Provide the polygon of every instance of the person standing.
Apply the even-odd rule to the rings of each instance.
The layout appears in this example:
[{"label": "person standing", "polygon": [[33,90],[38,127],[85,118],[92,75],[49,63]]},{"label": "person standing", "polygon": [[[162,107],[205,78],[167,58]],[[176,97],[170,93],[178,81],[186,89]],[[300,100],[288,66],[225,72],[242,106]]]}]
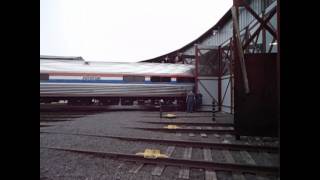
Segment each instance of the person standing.
[{"label": "person standing", "polygon": [[187,112],[192,113],[193,111],[193,107],[195,100],[195,96],[193,92],[191,90],[187,95],[186,99],[187,107]]}]

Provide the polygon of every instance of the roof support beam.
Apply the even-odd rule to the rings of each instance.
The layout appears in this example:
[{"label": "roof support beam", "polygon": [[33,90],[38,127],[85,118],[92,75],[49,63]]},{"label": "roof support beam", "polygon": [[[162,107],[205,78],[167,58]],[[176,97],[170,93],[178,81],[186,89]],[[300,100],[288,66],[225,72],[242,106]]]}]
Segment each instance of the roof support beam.
[{"label": "roof support beam", "polygon": [[245,91],[247,94],[250,93],[249,83],[248,81],[246,67],[245,63],[243,50],[240,38],[240,33],[238,19],[238,10],[236,6],[232,6],[231,10],[232,12],[233,25],[234,29],[235,41],[236,52],[238,53],[238,57],[240,62],[242,74],[244,82]]}]

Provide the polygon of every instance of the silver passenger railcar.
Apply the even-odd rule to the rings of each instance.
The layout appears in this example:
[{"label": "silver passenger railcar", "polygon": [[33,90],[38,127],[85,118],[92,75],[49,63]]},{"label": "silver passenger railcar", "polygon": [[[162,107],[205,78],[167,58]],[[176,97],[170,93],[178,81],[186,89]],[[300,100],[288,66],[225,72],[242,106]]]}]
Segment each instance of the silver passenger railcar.
[{"label": "silver passenger railcar", "polygon": [[118,104],[127,105],[132,105],[135,101],[139,104],[146,104],[144,103],[157,104],[161,98],[167,103],[184,103],[187,91],[193,90],[194,86],[194,65],[178,64],[152,63],[97,62],[86,62],[80,57],[56,57],[40,56],[40,102],[51,102],[65,100],[70,104],[90,104],[96,102],[105,105],[114,105]]}]

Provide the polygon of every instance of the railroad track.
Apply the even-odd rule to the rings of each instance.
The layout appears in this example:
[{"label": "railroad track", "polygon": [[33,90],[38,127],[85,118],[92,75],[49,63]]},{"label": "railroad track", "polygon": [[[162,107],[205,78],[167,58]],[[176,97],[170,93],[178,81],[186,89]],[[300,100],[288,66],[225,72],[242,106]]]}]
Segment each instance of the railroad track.
[{"label": "railroad track", "polygon": [[[203,117],[212,118],[212,115],[203,116],[197,115],[199,116],[195,115],[194,116],[188,115],[176,115],[177,117],[175,118],[201,118]],[[160,117],[160,113],[159,115],[148,115],[140,116],[143,118],[158,118]],[[215,115],[216,118],[232,118],[232,116],[228,115]],[[165,114],[164,112],[163,116]]]},{"label": "railroad track", "polygon": [[261,151],[266,152],[277,153],[279,150],[278,146],[265,145],[243,144],[237,143],[239,144],[231,143],[206,142],[194,141],[174,140],[164,139],[148,138],[132,137],[118,136],[100,135],[96,135],[81,133],[64,133],[60,132],[44,131],[40,131],[40,133],[53,134],[73,135],[78,136],[98,137],[103,138],[109,138],[118,139],[126,141],[135,141],[153,143],[160,144],[175,145],[193,147],[195,147],[217,149],[221,150],[222,149],[228,150],[247,151]]},{"label": "railroad track", "polygon": [[116,152],[107,152],[99,151],[84,149],[68,148],[56,147],[39,147],[43,149],[48,149],[60,151],[66,151],[68,152],[85,154],[97,156],[104,158],[115,158],[121,161],[125,161],[134,162],[138,163],[139,167],[134,170],[139,171],[136,169],[141,169],[142,166],[146,164],[152,164],[156,166],[151,173],[155,176],[160,176],[166,166],[177,166],[181,168],[179,174],[180,178],[188,179],[189,175],[189,168],[198,168],[206,170],[206,179],[217,179],[215,173],[217,171],[227,171],[241,175],[243,173],[252,173],[256,175],[261,175],[265,176],[274,175],[278,175],[279,170],[279,166],[266,166],[258,165],[253,162],[247,164],[243,164],[235,163],[231,156],[228,158],[228,162],[224,163],[212,161],[212,158],[210,154],[210,149],[204,149],[204,160],[192,160],[191,158],[192,148],[187,148],[184,153],[184,158],[175,158],[171,157],[172,154],[176,146],[169,146],[166,151],[167,158],[158,158],[154,159],[146,158],[142,156],[133,154],[120,153]]},{"label": "railroad track", "polygon": [[232,123],[218,123],[218,122],[216,123],[212,122],[208,123],[202,122],[204,123],[192,122],[171,122],[155,121],[138,121],[136,122],[151,124],[155,124],[170,125],[168,124],[175,125],[183,125],[200,126],[210,126],[217,127],[215,126],[220,127],[232,127],[235,125]]},{"label": "railroad track", "polygon": [[47,111],[43,112],[40,112],[40,127],[43,127],[54,126],[54,124],[45,124],[47,123],[51,123],[68,121],[72,121],[72,120],[86,116],[97,113],[98,112],[86,112],[88,113],[80,112],[72,112],[74,111],[66,112],[58,112]]},{"label": "railroad track", "polygon": [[203,129],[185,128],[168,129],[166,128],[150,128],[132,127],[127,127],[125,128],[136,129],[150,131],[157,131],[173,133],[181,132],[182,133],[200,133],[217,134],[235,134],[235,133],[234,129]]},{"label": "railroad track", "polygon": [[[214,180],[221,179],[216,176],[223,172],[232,173],[232,179],[247,179],[243,176],[249,174],[260,180],[269,178],[264,177],[278,177],[279,173],[279,165],[276,159],[279,150],[278,146],[261,144],[247,144],[227,141],[215,142],[208,142],[205,138],[201,141],[191,141],[167,139],[132,137],[104,135],[89,134],[83,133],[69,133],[40,130],[40,133],[47,134],[59,134],[77,136],[82,136],[117,139],[122,141],[135,142],[140,142],[154,145],[161,144],[166,149],[164,154],[168,156],[167,158],[161,158],[151,159],[138,155],[133,152],[129,153],[104,151],[98,151],[90,148],[84,149],[80,147],[72,148],[67,147],[41,146],[40,149],[49,149],[57,151],[62,151],[106,158],[114,158],[120,162],[120,164],[115,173],[113,179],[121,179],[122,173],[127,173],[138,174],[141,169],[146,165],[150,165],[153,170],[146,172],[153,176],[161,176],[165,168],[174,166],[177,171],[177,178],[184,179],[189,179],[192,175],[192,167],[203,171],[206,180]],[[205,133],[213,134],[234,134],[233,123],[228,123],[184,122],[144,121],[136,121],[142,123],[164,125],[176,125],[181,127],[177,129],[154,128],[128,127],[129,128],[151,131],[161,131],[179,134],[182,133],[197,133],[201,135]],[[63,115],[55,117],[52,118],[60,119],[69,118]],[[269,157],[269,163],[265,163],[263,157]],[[75,117],[78,115],[72,115],[69,117]],[[44,119],[48,119],[45,114]],[[52,116],[48,115],[49,120]],[[193,128],[186,126],[195,126]],[[196,156],[191,158],[192,154]],[[119,168],[123,166],[128,168]],[[183,158],[179,156],[183,154]],[[197,156],[202,153],[202,156]],[[132,166],[132,161],[135,164]],[[219,156],[223,159],[222,161]]]}]

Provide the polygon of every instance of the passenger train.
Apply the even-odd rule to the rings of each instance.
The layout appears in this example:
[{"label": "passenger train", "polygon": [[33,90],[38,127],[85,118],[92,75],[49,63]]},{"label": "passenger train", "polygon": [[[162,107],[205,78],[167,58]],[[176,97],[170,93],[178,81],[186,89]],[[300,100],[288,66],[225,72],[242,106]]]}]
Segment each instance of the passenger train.
[{"label": "passenger train", "polygon": [[171,103],[184,104],[186,93],[194,89],[194,66],[185,64],[148,63],[137,63],[84,61],[81,57],[77,58],[62,58],[56,57],[40,56],[40,102],[44,103],[62,101],[66,101],[70,104],[89,104],[96,103],[104,105],[131,105],[135,102],[139,104],[158,104],[161,98],[167,103]]}]

